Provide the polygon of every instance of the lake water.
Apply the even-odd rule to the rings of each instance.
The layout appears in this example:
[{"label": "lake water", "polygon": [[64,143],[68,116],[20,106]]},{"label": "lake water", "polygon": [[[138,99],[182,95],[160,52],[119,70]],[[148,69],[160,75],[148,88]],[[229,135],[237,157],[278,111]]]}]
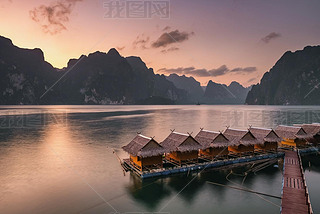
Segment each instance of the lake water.
[{"label": "lake water", "polygon": [[[0,213],[130,213],[258,213],[262,214],[279,213],[280,200],[266,197],[261,198],[256,195],[210,184],[206,181],[211,181],[228,185],[242,185],[253,190],[281,197],[282,168],[271,166],[254,174],[244,175],[245,167],[234,169],[231,174],[230,169],[205,171],[201,173],[182,174],[165,178],[141,180],[137,177],[128,173],[124,174],[114,151],[122,158],[128,157],[120,148],[134,138],[137,132],[153,137],[160,142],[169,134],[171,129],[181,132],[197,133],[200,127],[216,131],[223,130],[228,126],[236,128],[246,128],[250,125],[272,128],[279,124],[286,124],[320,122],[320,107],[304,106],[204,106],[199,106],[4,106],[0,107]],[[320,213],[320,184],[320,158],[316,155],[310,155],[303,158],[312,205],[314,213]]]}]

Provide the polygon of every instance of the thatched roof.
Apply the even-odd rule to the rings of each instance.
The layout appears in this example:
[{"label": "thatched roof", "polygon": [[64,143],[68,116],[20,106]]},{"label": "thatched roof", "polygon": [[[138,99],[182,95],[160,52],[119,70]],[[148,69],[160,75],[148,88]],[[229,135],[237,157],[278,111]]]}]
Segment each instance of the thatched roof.
[{"label": "thatched roof", "polygon": [[275,130],[275,131],[279,137],[289,139],[305,139],[310,137],[310,135],[308,135],[302,127],[294,126],[289,126],[279,125]]},{"label": "thatched roof", "polygon": [[229,145],[233,146],[244,145],[244,146],[251,145],[259,144],[262,142],[259,142],[253,134],[248,130],[246,130],[232,129],[228,127],[223,133],[226,138],[230,141]]},{"label": "thatched roof", "polygon": [[258,127],[250,127],[249,129],[254,136],[260,141],[265,142],[280,142],[281,140],[281,138],[277,135],[275,131],[271,129],[262,128]]},{"label": "thatched roof", "polygon": [[180,133],[176,132],[172,132],[160,145],[164,148],[165,148],[166,152],[173,152],[177,151],[184,152],[196,151],[202,148],[202,147],[191,135],[187,134]]},{"label": "thatched roof", "polygon": [[195,136],[195,140],[199,142],[202,146],[202,149],[212,148],[219,147],[227,147],[229,142],[229,141],[222,133],[218,132],[210,131],[206,130],[202,130]]},{"label": "thatched roof", "polygon": [[147,157],[149,157],[161,155],[165,153],[164,148],[152,138],[147,137],[140,134],[139,134],[127,145],[122,147],[124,151],[125,151],[134,156]]},{"label": "thatched roof", "polygon": [[305,130],[305,132],[309,135],[315,136],[316,135],[320,135],[320,124],[318,123],[315,123],[311,124],[294,124],[294,126],[301,127]]}]

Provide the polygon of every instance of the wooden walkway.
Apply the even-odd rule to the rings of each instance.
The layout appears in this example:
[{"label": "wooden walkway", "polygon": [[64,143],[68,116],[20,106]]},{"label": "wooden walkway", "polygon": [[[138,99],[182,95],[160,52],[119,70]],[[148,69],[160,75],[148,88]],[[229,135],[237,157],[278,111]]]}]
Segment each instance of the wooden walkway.
[{"label": "wooden walkway", "polygon": [[312,210],[307,187],[305,180],[300,156],[297,151],[285,151],[284,164],[283,187],[282,191],[281,214],[313,214]]}]

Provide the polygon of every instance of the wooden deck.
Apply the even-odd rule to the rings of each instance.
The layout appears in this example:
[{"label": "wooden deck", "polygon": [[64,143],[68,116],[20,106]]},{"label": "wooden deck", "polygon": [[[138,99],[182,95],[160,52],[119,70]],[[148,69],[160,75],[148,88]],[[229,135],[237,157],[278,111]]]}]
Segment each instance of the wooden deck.
[{"label": "wooden deck", "polygon": [[300,214],[309,214],[313,213],[310,202],[309,197],[307,186],[305,180],[300,156],[297,151],[285,151],[284,163],[283,186],[282,192],[281,213],[284,214],[293,214],[291,213]]},{"label": "wooden deck", "polygon": [[275,159],[280,158],[284,156],[284,152],[277,152],[279,153],[271,154],[258,155],[252,156],[248,156],[218,160],[210,161],[206,161],[201,163],[187,164],[180,166],[171,163],[172,167],[165,167],[161,169],[155,169],[144,171],[140,171],[130,164],[129,159],[123,159],[122,164],[123,168],[127,171],[131,171],[143,179],[146,178],[165,176],[168,176],[174,174],[183,173],[187,173],[191,171],[200,171],[206,169],[213,168],[217,168],[225,166],[235,166],[247,163],[260,162],[258,161],[269,159]]}]

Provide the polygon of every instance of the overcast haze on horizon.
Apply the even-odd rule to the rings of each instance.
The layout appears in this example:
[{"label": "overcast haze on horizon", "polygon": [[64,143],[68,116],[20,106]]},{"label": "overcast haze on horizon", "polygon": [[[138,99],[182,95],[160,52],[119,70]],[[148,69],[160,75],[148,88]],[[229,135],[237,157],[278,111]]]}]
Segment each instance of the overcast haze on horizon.
[{"label": "overcast haze on horizon", "polygon": [[10,38],[16,46],[28,48],[41,48],[45,55],[45,59],[54,66],[60,68],[65,67],[69,59],[78,58],[83,54],[87,54],[97,51],[107,52],[111,48],[116,48],[122,56],[140,56],[148,67],[152,67],[156,73],[174,73],[191,75],[205,86],[209,80],[216,82],[228,84],[235,80],[246,86],[259,82],[263,74],[270,69],[281,56],[288,50],[295,51],[310,45],[318,45],[320,41],[320,1],[316,0],[305,1],[297,0],[204,0],[200,1],[186,0],[161,1],[164,3],[168,2],[170,18],[164,18],[157,14],[144,18],[119,18],[107,16],[110,9],[108,3],[117,1],[95,0],[30,0],[26,1],[10,0],[0,0],[0,35]]}]

